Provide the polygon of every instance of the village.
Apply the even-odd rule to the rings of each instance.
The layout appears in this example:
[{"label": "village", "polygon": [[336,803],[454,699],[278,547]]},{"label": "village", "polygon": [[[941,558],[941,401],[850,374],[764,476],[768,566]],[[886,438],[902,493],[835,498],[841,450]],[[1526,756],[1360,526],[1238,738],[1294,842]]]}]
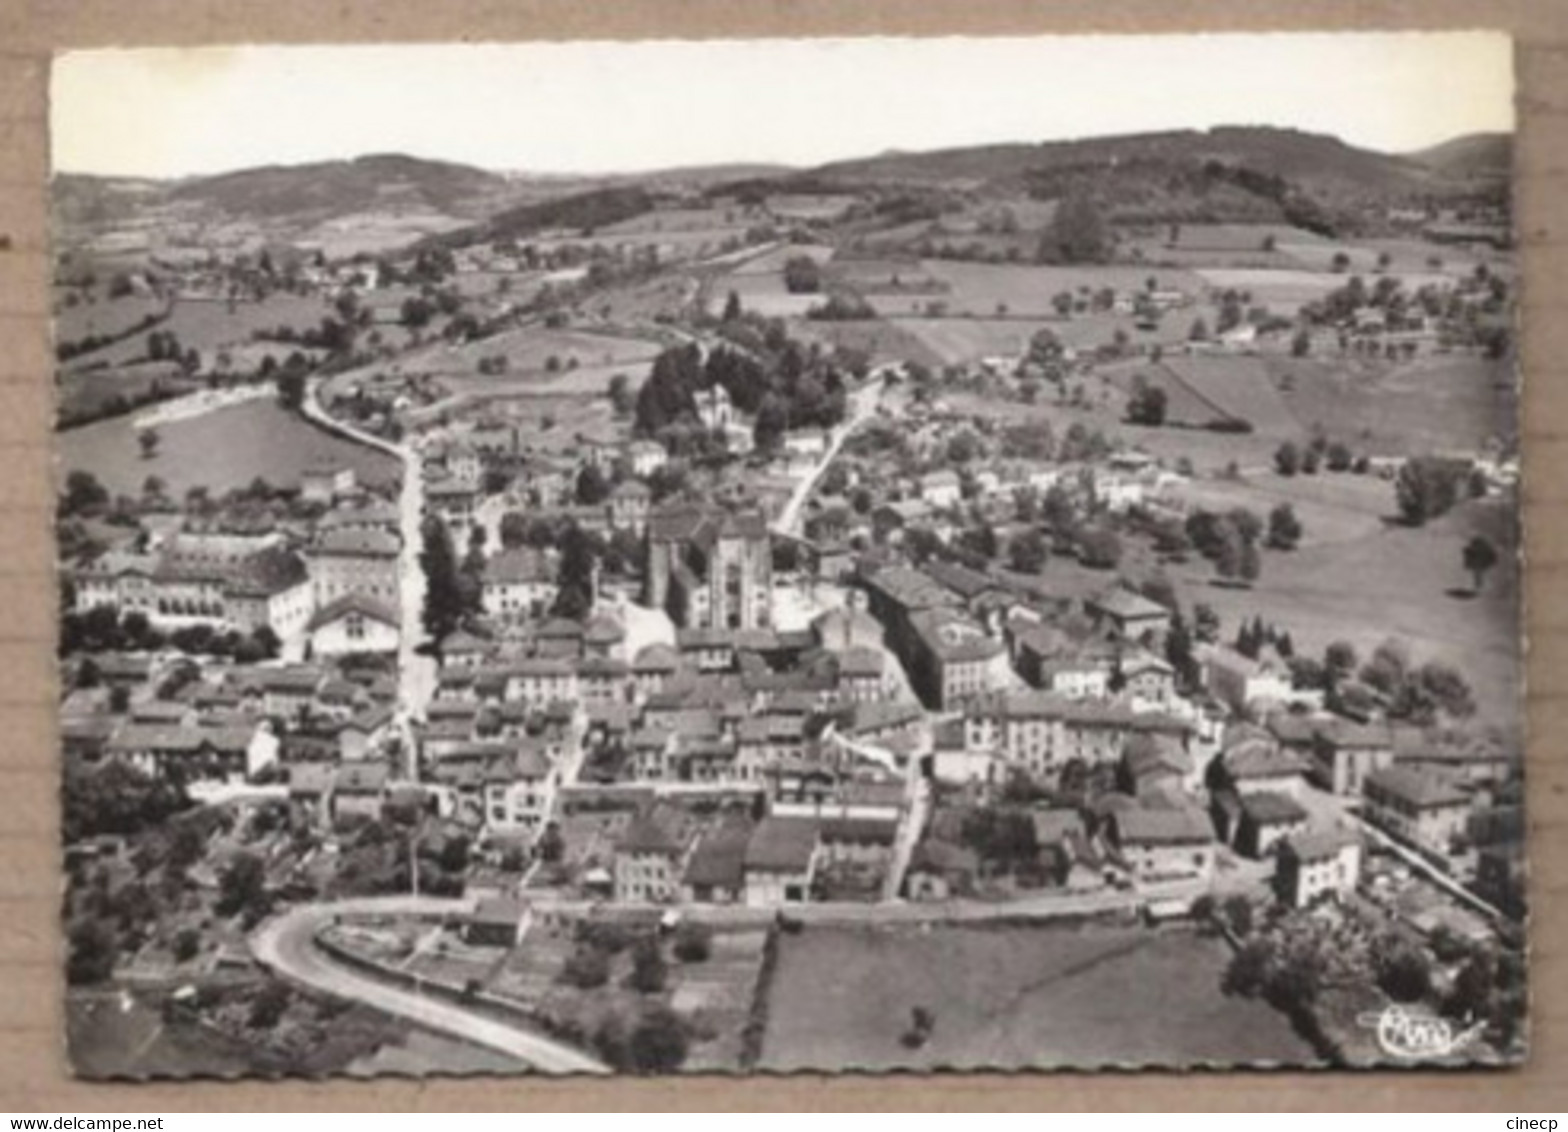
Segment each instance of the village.
[{"label": "village", "polygon": [[[1035,267],[1017,262],[1026,206],[971,205],[914,237],[866,228],[878,197],[709,192],[625,203],[607,189],[534,235],[329,256],[317,245],[185,254],[200,227],[105,287],[68,252],[60,267],[70,307],[141,303],[154,321],[121,337],[62,338],[84,429],[119,428],[120,462],[97,473],[68,459],[61,492],[61,665],[71,983],[171,987],[169,1003],[237,1041],[284,1017],[307,1046],[331,1013],[300,991],[357,1001],[538,1068],[660,1070],[797,1065],[767,1015],[796,943],[864,933],[1083,923],[1157,940],[1198,932],[1225,955],[1200,993],[1268,1003],[1320,1056],[1354,1062],[1370,1047],[1354,1018],[1386,1000],[1430,1002],[1485,1025],[1490,1056],[1506,1060],[1520,1036],[1523,896],[1520,737],[1492,645],[1409,632],[1416,615],[1382,622],[1356,549],[1386,537],[1377,583],[1471,626],[1516,580],[1517,436],[1503,427],[1400,426],[1418,378],[1491,397],[1493,363],[1506,364],[1512,276],[1492,214],[1386,213],[1390,237],[1346,250],[1287,224],[1127,224],[1093,262]],[[238,416],[311,438],[294,469],[242,440],[178,436]],[[920,1065],[942,1010],[911,999],[872,1058]],[[191,348],[165,321],[226,310],[249,340]],[[134,404],[89,393],[113,367],[133,385],[161,366]],[[147,357],[80,368],[145,332]],[[244,470],[212,483],[190,478],[214,456]],[[1068,204],[1030,240],[1069,239]],[[282,981],[224,1000],[260,970]],[[497,1038],[476,1016],[516,1022]]]}]

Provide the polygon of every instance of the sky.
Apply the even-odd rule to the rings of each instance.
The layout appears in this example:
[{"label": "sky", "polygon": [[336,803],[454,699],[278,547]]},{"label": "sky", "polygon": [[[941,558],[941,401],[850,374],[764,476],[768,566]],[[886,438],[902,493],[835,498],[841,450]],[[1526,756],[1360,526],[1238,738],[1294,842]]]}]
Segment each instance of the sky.
[{"label": "sky", "polygon": [[549,173],[629,172],[714,163],[767,162],[802,166],[883,152],[1223,125],[1273,125],[1334,134],[1352,144],[1390,152],[1415,150],[1464,133],[1514,128],[1512,46],[1503,33],[1399,33],[1238,35],[531,43],[527,44],[123,49],[68,52],[55,59],[51,88],[51,137],[56,170],[126,176],[170,177],[391,152],[468,163],[492,170]]}]

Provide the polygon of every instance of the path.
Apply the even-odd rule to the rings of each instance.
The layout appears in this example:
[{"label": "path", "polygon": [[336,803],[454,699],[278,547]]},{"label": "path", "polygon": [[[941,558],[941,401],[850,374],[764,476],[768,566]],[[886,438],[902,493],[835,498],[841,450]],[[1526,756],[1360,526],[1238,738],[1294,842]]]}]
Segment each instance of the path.
[{"label": "path", "polygon": [[463,1008],[457,1004],[403,989],[333,961],[315,943],[317,933],[343,914],[447,914],[468,909],[469,901],[401,896],[299,906],[266,922],[251,937],[249,946],[258,961],[278,974],[312,989],[373,1007],[432,1029],[512,1056],[535,1068],[548,1073],[605,1073],[608,1068],[574,1047]]}]

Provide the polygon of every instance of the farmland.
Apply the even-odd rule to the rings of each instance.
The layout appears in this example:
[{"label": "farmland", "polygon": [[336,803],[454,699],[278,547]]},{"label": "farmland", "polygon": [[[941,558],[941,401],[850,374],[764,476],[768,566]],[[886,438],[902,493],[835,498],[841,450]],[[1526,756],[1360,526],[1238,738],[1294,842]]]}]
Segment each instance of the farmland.
[{"label": "farmland", "polygon": [[1014,316],[1046,317],[1054,314],[1052,299],[1062,291],[1077,291],[1080,287],[1142,290],[1152,274],[1160,287],[1178,290],[1197,298],[1203,291],[1202,280],[1188,271],[1165,269],[1151,270],[1138,266],[1022,266],[927,260],[921,262],[921,271],[946,286],[945,293],[870,296],[871,304],[883,314],[915,314],[932,300],[944,304],[948,314],[993,316],[1001,309]]},{"label": "farmland", "polygon": [[[209,356],[230,347],[251,342],[253,332],[285,326],[301,329],[316,327],[331,311],[320,298],[280,294],[259,302],[236,303],[232,312],[223,301],[178,300],[169,318],[156,329],[175,334],[182,349],[196,349],[208,365],[214,364]],[[119,341],[82,357],[79,364],[100,363],[116,366],[136,361],[147,355],[147,336],[139,334]],[[292,346],[279,343],[270,348],[280,363],[293,350]]]},{"label": "farmland", "polygon": [[[768,998],[768,1018],[760,1067],[780,1071],[852,1067],[865,1070],[911,1069],[1243,1064],[1311,1061],[1312,1053],[1283,1017],[1257,1001],[1225,997],[1218,987],[1229,953],[1224,943],[1188,932],[1100,926],[1002,926],[982,928],[943,927],[930,929],[809,927],[797,935],[784,935]],[[928,1042],[914,1050],[901,1041],[916,1006],[929,1010],[936,1020]]]},{"label": "farmland", "polygon": [[267,400],[258,400],[159,426],[159,450],[151,458],[143,458],[130,416],[105,420],[58,434],[60,475],[79,468],[95,475],[111,492],[138,496],[148,475],[162,478],[175,498],[194,486],[205,486],[215,494],[251,483],[259,475],[280,486],[297,484],[300,473],[320,460],[352,465],[363,482],[394,485],[400,476],[399,464],[391,456],[332,436]]}]

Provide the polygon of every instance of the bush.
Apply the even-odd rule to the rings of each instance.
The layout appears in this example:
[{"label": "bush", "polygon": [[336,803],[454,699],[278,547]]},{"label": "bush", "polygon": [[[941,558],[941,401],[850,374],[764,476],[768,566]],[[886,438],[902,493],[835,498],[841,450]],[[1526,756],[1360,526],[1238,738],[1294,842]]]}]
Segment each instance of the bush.
[{"label": "bush", "polygon": [[275,1026],[289,1006],[292,996],[288,987],[280,982],[272,982],[262,989],[252,1001],[248,1017],[248,1023],[253,1029],[270,1029]]},{"label": "bush", "polygon": [[658,993],[664,989],[667,979],[667,968],[657,942],[653,937],[644,937],[637,944],[633,954],[633,968],[627,984],[642,994]]},{"label": "bush", "polygon": [[591,944],[579,944],[563,966],[562,979],[581,990],[593,989],[605,985],[609,979],[610,967],[609,956],[598,947]]},{"label": "bush", "polygon": [[682,925],[676,934],[673,948],[675,957],[683,963],[694,963],[706,961],[710,957],[712,948],[712,930],[707,925],[689,922]]},{"label": "bush", "polygon": [[184,928],[175,936],[172,946],[172,951],[175,959],[179,962],[187,962],[196,957],[200,949],[200,935],[194,928]]}]

